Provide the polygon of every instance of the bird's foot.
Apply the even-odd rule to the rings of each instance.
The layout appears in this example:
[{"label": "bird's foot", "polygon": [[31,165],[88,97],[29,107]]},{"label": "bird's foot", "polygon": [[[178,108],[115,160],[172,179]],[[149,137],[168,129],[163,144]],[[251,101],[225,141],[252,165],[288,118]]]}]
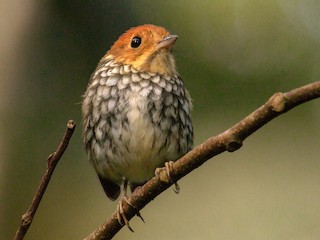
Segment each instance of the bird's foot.
[{"label": "bird's foot", "polygon": [[134,206],[132,204],[125,195],[120,200],[117,206],[117,211],[116,209],[117,215],[117,219],[119,224],[123,226],[124,225],[126,225],[131,232],[135,232],[134,231],[131,227],[129,223],[129,221],[126,216],[123,207],[123,203],[124,201],[130,206],[135,209],[137,213],[135,214],[145,223],[144,219],[143,218],[137,208]]},{"label": "bird's foot", "polygon": [[122,226],[126,225],[131,232],[134,232],[130,225],[128,220],[125,214],[123,207],[123,201],[127,202],[130,206],[132,205],[128,200],[126,196],[123,196],[120,200],[117,206],[117,211],[116,209],[118,223]]},{"label": "bird's foot", "polygon": [[180,191],[180,187],[177,182],[175,182],[173,181],[171,176],[175,171],[173,166],[174,162],[172,161],[167,161],[169,162],[165,162],[165,166],[162,168],[157,168],[155,171],[155,175],[158,177],[160,177],[160,173],[163,169],[166,172],[167,178],[168,181],[164,180],[160,178],[160,180],[167,182],[169,181],[175,185],[173,189],[176,194],[178,194]]}]

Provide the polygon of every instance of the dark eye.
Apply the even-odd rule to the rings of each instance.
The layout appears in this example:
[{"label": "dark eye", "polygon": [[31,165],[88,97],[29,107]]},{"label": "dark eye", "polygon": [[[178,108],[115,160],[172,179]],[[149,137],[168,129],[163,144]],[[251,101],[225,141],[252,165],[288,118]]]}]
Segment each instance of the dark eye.
[{"label": "dark eye", "polygon": [[132,48],[136,48],[140,46],[141,42],[141,38],[137,36],[136,36],[132,39],[131,44],[131,46]]}]

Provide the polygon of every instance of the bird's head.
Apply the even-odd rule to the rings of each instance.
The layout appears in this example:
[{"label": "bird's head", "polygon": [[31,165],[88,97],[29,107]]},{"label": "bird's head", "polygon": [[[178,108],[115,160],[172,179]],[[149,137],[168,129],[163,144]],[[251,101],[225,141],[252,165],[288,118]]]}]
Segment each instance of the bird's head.
[{"label": "bird's head", "polygon": [[119,37],[119,38],[113,45],[104,58],[113,58],[117,63],[130,65],[137,70],[166,75],[177,75],[175,63],[172,53],[172,48],[178,37],[177,35],[171,35],[167,30],[162,27],[148,24],[132,28],[127,31]]}]

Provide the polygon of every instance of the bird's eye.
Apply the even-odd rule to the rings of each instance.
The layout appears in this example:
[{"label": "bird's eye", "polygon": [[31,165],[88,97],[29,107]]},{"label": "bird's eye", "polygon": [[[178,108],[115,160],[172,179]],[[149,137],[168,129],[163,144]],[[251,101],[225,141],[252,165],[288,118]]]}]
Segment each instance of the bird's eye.
[{"label": "bird's eye", "polygon": [[132,48],[136,48],[140,46],[141,42],[141,38],[137,36],[136,36],[132,39],[131,44],[131,46]]}]

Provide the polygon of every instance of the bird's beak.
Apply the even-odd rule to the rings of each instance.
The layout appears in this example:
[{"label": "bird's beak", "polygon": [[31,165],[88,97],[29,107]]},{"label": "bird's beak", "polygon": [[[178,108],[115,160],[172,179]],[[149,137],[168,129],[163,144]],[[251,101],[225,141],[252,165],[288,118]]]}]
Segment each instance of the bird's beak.
[{"label": "bird's beak", "polygon": [[178,35],[169,35],[158,42],[157,47],[158,50],[163,48],[167,48],[167,49],[171,50],[178,37]]}]

